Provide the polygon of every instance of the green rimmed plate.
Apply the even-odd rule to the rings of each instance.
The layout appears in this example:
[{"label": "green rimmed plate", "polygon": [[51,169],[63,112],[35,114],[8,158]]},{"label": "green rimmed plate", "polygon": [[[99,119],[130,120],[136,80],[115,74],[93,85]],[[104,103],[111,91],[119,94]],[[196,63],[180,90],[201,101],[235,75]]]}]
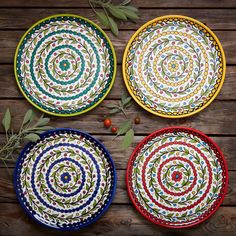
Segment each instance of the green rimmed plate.
[{"label": "green rimmed plate", "polygon": [[175,15],[167,15],[148,22],[135,32],[128,43],[124,54],[122,67],[124,80],[128,90],[136,102],[146,110],[156,115],[169,118],[177,118],[186,117],[195,114],[205,108],[212,102],[219,92],[224,82],[226,67],[226,62],[223,49],[219,41],[215,35],[210,29],[200,22],[190,17]]},{"label": "green rimmed plate", "polygon": [[55,15],[42,19],[31,27],[23,36],[16,50],[14,65],[15,69],[15,76],[20,89],[29,102],[39,109],[50,114],[60,116],[69,116],[81,114],[90,110],[96,106],[103,100],[110,90],[113,84],[116,72],[116,57],[114,49],[107,35],[95,24],[89,20],[80,16],[67,14]]}]

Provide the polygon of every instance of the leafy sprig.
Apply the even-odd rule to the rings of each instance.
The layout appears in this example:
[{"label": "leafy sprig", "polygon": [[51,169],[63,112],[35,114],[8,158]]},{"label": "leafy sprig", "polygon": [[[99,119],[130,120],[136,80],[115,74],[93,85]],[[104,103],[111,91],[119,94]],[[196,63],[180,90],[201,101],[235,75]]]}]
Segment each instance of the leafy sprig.
[{"label": "leafy sprig", "polygon": [[112,115],[121,112],[125,116],[125,120],[123,121],[119,127],[116,135],[114,139],[119,136],[124,135],[123,140],[122,138],[121,148],[124,150],[131,146],[132,143],[134,138],[134,125],[133,119],[132,119],[127,116],[126,109],[131,106],[131,97],[127,97],[126,95],[122,95],[122,96],[118,104],[118,105],[112,103],[105,106],[109,109],[109,114]]},{"label": "leafy sprig", "polygon": [[17,133],[12,129],[11,128],[12,121],[12,117],[9,109],[7,109],[2,120],[2,125],[5,131],[6,138],[5,142],[0,148],[0,159],[6,166],[6,162],[9,161],[14,160],[14,153],[21,147],[24,142],[32,141],[33,142],[37,141],[40,137],[38,135],[46,130],[50,130],[54,127],[48,126],[50,119],[46,118],[42,115],[40,118],[36,118],[36,116],[34,112],[30,109],[25,113],[19,132]]},{"label": "leafy sprig", "polygon": [[113,104],[109,104],[105,106],[110,109],[109,114],[112,114],[110,115],[120,112],[122,112],[127,119],[127,115],[125,111],[127,107],[128,108],[131,104],[130,105],[131,97],[126,97],[126,95],[122,95],[121,99],[118,104],[119,105]]},{"label": "leafy sprig", "polygon": [[[129,21],[129,20],[133,21],[138,19],[139,18],[138,13],[139,13],[137,8],[133,6],[129,5],[131,1],[132,0],[125,0],[121,3],[119,4],[115,4],[110,1],[112,0],[88,0],[91,7],[100,23],[104,26],[110,29],[115,36],[118,36],[119,31],[118,28],[116,20],[123,21]],[[96,10],[96,6],[101,8],[101,10]]]}]

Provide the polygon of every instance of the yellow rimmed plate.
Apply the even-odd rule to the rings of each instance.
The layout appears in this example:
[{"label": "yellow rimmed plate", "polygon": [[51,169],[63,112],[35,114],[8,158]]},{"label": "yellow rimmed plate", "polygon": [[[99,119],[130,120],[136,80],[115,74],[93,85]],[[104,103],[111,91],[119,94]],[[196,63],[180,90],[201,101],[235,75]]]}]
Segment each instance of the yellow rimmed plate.
[{"label": "yellow rimmed plate", "polygon": [[136,31],[129,41],[124,53],[122,67],[124,80],[128,90],[136,102],[146,110],[156,115],[169,118],[177,118],[186,117],[195,114],[205,108],[212,102],[219,92],[224,82],[226,67],[226,62],[223,49],[219,41],[215,35],[210,29],[200,22],[189,17],[176,15],[167,15],[148,22]]},{"label": "yellow rimmed plate", "polygon": [[114,49],[108,37],[101,28],[91,21],[81,16],[70,14],[58,14],[43,19],[34,24],[23,36],[20,41],[16,50],[14,63],[15,77],[21,91],[28,101],[37,108],[49,114],[59,116],[70,116],[82,114],[92,109],[100,103],[109,92],[114,82],[116,71],[116,57]]}]

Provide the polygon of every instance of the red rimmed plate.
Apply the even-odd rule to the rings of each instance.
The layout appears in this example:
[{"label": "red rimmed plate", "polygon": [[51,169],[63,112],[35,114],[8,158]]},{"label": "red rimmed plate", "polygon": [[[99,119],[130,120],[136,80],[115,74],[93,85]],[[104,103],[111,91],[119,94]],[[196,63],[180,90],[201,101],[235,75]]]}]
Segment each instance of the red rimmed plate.
[{"label": "red rimmed plate", "polygon": [[129,195],[133,203],[139,212],[149,220],[156,224],[167,227],[174,228],[183,228],[195,225],[209,218],[218,208],[222,202],[226,193],[228,181],[228,176],[227,165],[222,153],[216,143],[207,136],[201,132],[193,129],[181,127],[172,127],[159,130],[151,134],[141,141],[132,154],[128,163],[126,180]]}]

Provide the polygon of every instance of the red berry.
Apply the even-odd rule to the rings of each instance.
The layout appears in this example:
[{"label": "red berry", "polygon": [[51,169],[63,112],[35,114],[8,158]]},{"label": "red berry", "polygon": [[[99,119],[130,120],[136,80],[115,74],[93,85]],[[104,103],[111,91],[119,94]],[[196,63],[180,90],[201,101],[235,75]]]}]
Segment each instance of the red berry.
[{"label": "red berry", "polygon": [[138,116],[134,118],[134,123],[136,124],[140,124],[141,121],[139,116]]},{"label": "red berry", "polygon": [[118,131],[117,127],[112,127],[111,130],[112,133],[117,133],[117,129]]},{"label": "red berry", "polygon": [[104,127],[109,128],[111,125],[112,124],[111,119],[107,118],[104,120]]}]

